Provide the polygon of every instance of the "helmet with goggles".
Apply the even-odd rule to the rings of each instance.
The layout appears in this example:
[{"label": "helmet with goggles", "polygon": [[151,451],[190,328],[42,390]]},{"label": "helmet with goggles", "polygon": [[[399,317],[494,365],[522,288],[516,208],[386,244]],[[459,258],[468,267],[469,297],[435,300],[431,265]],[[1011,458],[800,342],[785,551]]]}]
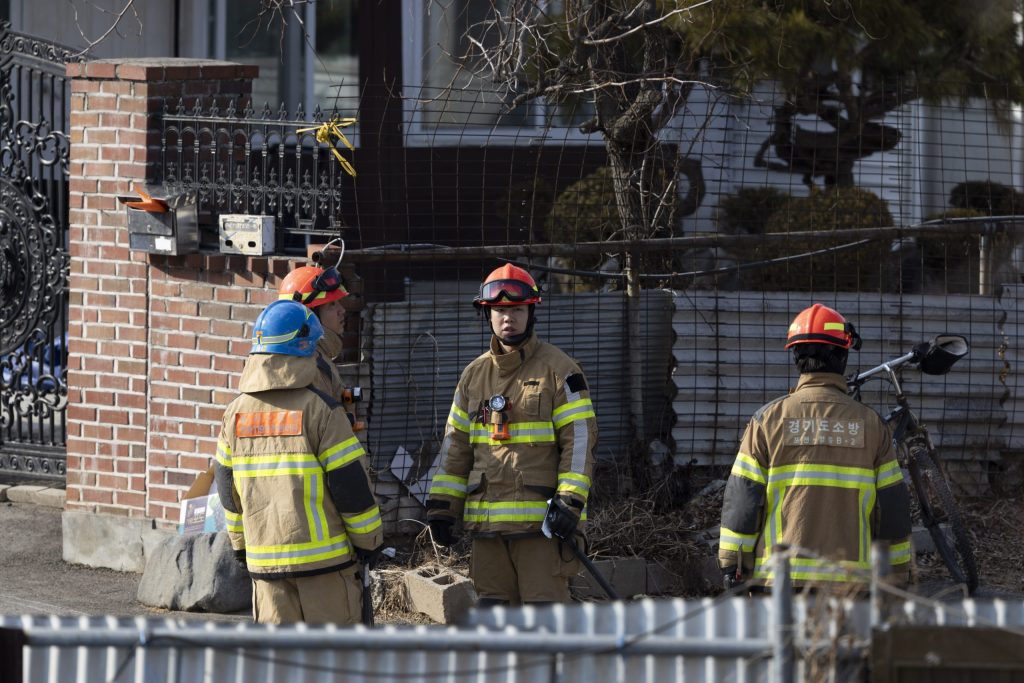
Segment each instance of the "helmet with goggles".
[{"label": "helmet with goggles", "polygon": [[473,303],[475,307],[488,306],[511,306],[533,304],[538,304],[542,301],[539,289],[534,279],[526,270],[510,264],[506,264],[492,271],[480,286],[478,295],[474,298]]},{"label": "helmet with goggles", "polygon": [[349,293],[342,284],[342,279],[338,270],[333,267],[326,269],[314,266],[304,266],[294,270],[283,279],[279,288],[279,299],[296,301],[310,308],[314,308],[341,299]]},{"label": "helmet with goggles", "polygon": [[800,312],[794,319],[789,328],[787,342],[784,348],[789,349],[797,344],[822,343],[836,346],[846,349],[860,349],[861,339],[853,325],[832,308],[817,303]]}]

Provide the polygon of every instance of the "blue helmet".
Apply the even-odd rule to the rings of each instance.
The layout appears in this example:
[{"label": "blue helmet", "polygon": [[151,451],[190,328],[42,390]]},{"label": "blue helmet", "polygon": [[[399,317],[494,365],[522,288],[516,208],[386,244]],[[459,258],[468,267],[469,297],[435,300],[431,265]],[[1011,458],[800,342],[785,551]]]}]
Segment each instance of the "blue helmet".
[{"label": "blue helmet", "polygon": [[323,329],[317,317],[312,310],[295,301],[285,300],[277,300],[268,305],[259,315],[254,326],[250,354],[275,354],[308,357],[314,353],[317,341],[323,336]]}]

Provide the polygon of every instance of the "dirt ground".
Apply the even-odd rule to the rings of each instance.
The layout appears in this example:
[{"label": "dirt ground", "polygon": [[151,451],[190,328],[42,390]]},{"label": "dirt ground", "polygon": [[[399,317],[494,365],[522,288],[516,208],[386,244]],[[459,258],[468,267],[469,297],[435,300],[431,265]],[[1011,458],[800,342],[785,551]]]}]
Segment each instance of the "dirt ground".
[{"label": "dirt ground", "polygon": [[[140,575],[71,565],[62,561],[61,510],[26,504],[0,503],[0,615],[38,614],[77,615],[158,616],[208,620],[247,620],[247,614],[217,615],[153,610],[134,600]],[[656,561],[676,578],[672,596],[699,597],[716,594],[719,587],[709,584],[695,568],[714,554],[704,532],[718,525],[722,497],[720,488],[674,510],[653,500],[628,499],[617,504],[596,505],[590,523],[590,553],[595,557],[638,555]],[[1014,495],[960,500],[962,512],[973,539],[982,582],[978,597],[1024,598],[1024,493]],[[380,565],[377,597],[378,623],[428,623],[425,617],[407,612],[402,587],[402,572],[414,566],[439,565],[467,573],[468,542],[464,539],[451,550],[433,548],[425,533],[400,545],[396,559]],[[950,584],[945,568],[933,557],[918,556],[917,581],[933,595]]]}]

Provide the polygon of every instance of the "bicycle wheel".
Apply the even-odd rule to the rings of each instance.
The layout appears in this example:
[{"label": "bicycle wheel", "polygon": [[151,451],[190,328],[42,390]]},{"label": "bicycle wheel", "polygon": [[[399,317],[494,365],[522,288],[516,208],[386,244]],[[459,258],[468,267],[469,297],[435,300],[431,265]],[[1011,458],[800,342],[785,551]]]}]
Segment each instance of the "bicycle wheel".
[{"label": "bicycle wheel", "polygon": [[969,594],[978,587],[978,574],[972,547],[954,498],[948,484],[927,449],[919,444],[909,447],[908,468],[921,512],[922,520],[933,539],[937,551],[955,581],[966,585]]}]

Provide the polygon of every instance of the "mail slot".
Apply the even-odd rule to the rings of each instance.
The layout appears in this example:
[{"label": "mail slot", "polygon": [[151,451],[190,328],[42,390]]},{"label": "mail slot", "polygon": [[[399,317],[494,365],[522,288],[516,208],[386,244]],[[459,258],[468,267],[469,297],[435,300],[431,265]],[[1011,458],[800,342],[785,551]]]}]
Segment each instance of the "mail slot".
[{"label": "mail slot", "polygon": [[130,249],[152,253],[171,255],[189,254],[198,251],[199,239],[195,195],[188,191],[167,191],[163,185],[153,185],[137,191],[139,196],[119,196],[118,200],[125,204]]}]

